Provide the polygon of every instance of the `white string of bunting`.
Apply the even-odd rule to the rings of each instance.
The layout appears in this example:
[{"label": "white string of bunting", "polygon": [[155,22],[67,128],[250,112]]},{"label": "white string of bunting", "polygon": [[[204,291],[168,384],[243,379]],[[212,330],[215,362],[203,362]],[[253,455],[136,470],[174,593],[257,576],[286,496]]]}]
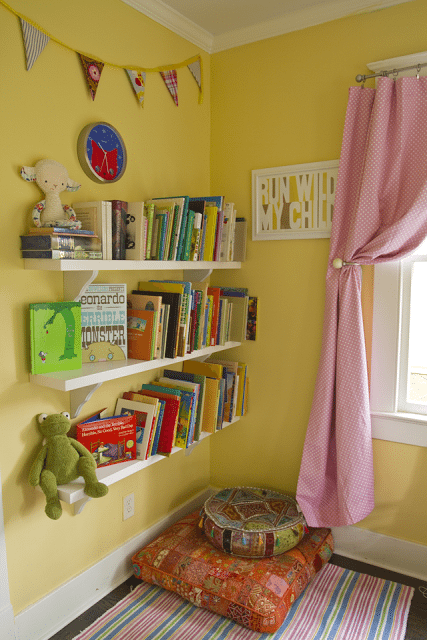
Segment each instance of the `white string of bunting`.
[{"label": "white string of bunting", "polygon": [[79,58],[92,99],[95,99],[96,93],[104,67],[111,67],[122,69],[127,73],[136,96],[141,106],[144,106],[146,80],[147,73],[159,73],[175,103],[178,107],[178,82],[177,69],[187,67],[198,85],[199,91],[199,105],[203,100],[203,87],[202,64],[201,56],[197,55],[179,63],[151,68],[146,68],[134,65],[126,66],[115,64],[97,59],[90,55],[77,51],[59,40],[50,34],[42,27],[13,9],[4,0],[0,0],[0,4],[17,16],[20,20],[26,59],[27,70],[30,71],[37,60],[49,42],[52,41],[76,53]]}]

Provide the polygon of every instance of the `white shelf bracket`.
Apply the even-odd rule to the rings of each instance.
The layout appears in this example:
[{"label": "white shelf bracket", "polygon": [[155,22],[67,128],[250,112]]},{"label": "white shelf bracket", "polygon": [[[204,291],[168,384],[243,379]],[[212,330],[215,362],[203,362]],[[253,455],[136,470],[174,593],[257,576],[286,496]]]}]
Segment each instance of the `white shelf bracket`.
[{"label": "white shelf bracket", "polygon": [[102,382],[76,389],[70,391],[70,410],[72,418],[76,418],[79,414],[83,406],[91,397],[94,392],[100,387]]},{"label": "white shelf bracket", "polygon": [[77,515],[81,513],[84,507],[92,498],[88,496],[85,496],[85,497],[79,500],[74,503],[74,514]]},{"label": "white shelf bracket", "polygon": [[73,301],[77,300],[98,275],[98,270],[94,270],[92,271],[65,271],[63,275],[64,279],[64,300]]},{"label": "white shelf bracket", "polygon": [[212,271],[212,269],[191,269],[189,272],[189,280],[192,282],[201,282],[203,281],[211,275]]}]

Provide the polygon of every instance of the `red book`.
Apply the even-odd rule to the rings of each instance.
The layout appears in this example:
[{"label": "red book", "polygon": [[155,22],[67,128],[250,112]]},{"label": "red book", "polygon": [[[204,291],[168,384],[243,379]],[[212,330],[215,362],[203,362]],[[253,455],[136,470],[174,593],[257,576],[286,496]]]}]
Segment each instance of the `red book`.
[{"label": "red book", "polygon": [[146,389],[146,387],[151,385],[145,385],[139,392],[127,392],[123,393],[123,398],[130,400],[136,400],[135,396],[142,395],[146,395],[159,398],[165,401],[165,405],[159,440],[157,448],[157,453],[166,456],[170,455],[175,442],[180,404],[180,391],[176,394],[164,393],[159,390]]},{"label": "red book", "polygon": [[86,447],[93,456],[97,464],[97,468],[117,463],[136,459],[136,421],[135,416],[112,416],[103,419],[97,420],[90,419],[82,423],[77,424],[76,429],[76,439]]}]

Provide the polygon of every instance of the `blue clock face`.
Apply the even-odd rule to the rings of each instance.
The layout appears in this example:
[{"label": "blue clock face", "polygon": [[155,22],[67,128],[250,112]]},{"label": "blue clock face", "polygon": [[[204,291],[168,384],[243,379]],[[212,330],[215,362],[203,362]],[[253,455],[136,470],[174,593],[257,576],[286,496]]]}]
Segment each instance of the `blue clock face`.
[{"label": "blue clock face", "polygon": [[115,182],[122,176],[126,167],[126,149],[123,141],[120,135],[116,129],[107,123],[101,122],[88,125],[83,129],[79,137],[78,144],[78,153],[80,162],[85,172],[89,177],[98,182]]}]

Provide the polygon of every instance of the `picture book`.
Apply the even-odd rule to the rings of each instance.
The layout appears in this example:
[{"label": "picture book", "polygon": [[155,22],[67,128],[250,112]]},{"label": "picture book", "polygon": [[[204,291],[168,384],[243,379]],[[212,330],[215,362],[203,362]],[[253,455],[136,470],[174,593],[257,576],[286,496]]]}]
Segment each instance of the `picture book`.
[{"label": "picture book", "polygon": [[248,312],[248,305],[249,297],[247,296],[242,297],[232,296],[228,296],[224,296],[232,305],[232,315],[230,325],[229,340],[237,342],[242,342],[246,340],[246,336]]},{"label": "picture book", "polygon": [[215,206],[205,206],[205,213],[207,217],[206,224],[206,231],[203,261],[214,261],[215,235],[217,222],[218,208]]},{"label": "picture book", "polygon": [[256,297],[250,296],[248,302],[247,330],[246,337],[247,340],[256,340],[257,325],[258,303],[258,298]]},{"label": "picture book", "polygon": [[156,311],[142,309],[128,308],[127,313],[127,329],[128,351],[128,357],[140,360],[150,360],[154,359],[158,329],[157,326],[158,320],[158,315]]},{"label": "picture book", "polygon": [[65,227],[29,227],[29,235],[62,235],[75,236],[79,235],[90,236],[95,236],[96,234],[93,230],[85,229],[73,229]]},{"label": "picture book", "polygon": [[87,422],[83,422],[76,425],[76,439],[88,449],[96,461],[97,467],[101,467],[136,459],[136,419],[134,415],[124,415],[122,416],[112,416],[98,420],[92,420]]},{"label": "picture book", "polygon": [[222,426],[223,407],[224,403],[225,381],[223,374],[223,366],[207,362],[201,362],[194,360],[188,360],[183,363],[183,372],[193,373],[206,376],[205,403],[204,412],[203,427],[203,431],[214,432]]},{"label": "picture book", "polygon": [[145,248],[146,254],[144,258],[148,260],[151,259],[151,248],[153,231],[154,217],[154,203],[146,202],[144,206],[144,214],[147,220],[147,229],[145,243]]},{"label": "picture book", "polygon": [[226,383],[224,405],[224,420],[230,423],[236,415],[236,410],[239,380],[238,363],[239,362],[214,359],[209,358],[209,361],[223,366],[226,373],[225,380],[226,378]]},{"label": "picture book", "polygon": [[161,358],[162,327],[160,323],[163,317],[162,310],[162,302],[161,297],[135,294],[129,294],[127,297],[127,305],[128,309],[136,309],[156,312],[156,316],[154,318],[154,341],[155,343],[154,358]]},{"label": "picture book", "polygon": [[56,250],[60,249],[71,250],[101,250],[101,242],[99,238],[95,236],[84,236],[60,234],[41,235],[29,234],[30,235],[20,236],[22,250]]},{"label": "picture book", "polygon": [[154,415],[155,421],[153,427],[149,444],[149,455],[155,455],[157,452],[158,443],[164,412],[165,401],[155,397],[144,395],[140,392],[123,392],[123,399],[131,401],[145,403],[154,406]]},{"label": "picture book", "polygon": [[157,453],[167,456],[171,454],[175,442],[178,423],[178,419],[180,403],[181,391],[157,387],[155,385],[143,384],[140,392],[141,394],[156,397],[165,401],[165,406],[159,440],[158,444]]},{"label": "picture book", "polygon": [[188,196],[182,196],[180,197],[158,198],[148,201],[160,207],[174,207],[174,211],[172,228],[168,256],[164,259],[173,260],[178,260],[177,256],[178,242],[180,234],[183,215],[188,209]]},{"label": "picture book", "polygon": [[183,346],[184,332],[185,328],[182,317],[183,293],[184,289],[183,285],[158,282],[139,282],[137,291],[131,293],[155,294],[161,295],[163,303],[170,305],[170,312],[168,329],[166,357],[174,358],[182,353]]},{"label": "picture book", "polygon": [[119,200],[111,200],[112,210],[112,260],[121,260],[126,259],[126,224],[128,205],[127,201]]},{"label": "picture book", "polygon": [[[196,430],[200,431],[200,425],[198,425],[198,418],[199,414],[198,410],[200,401],[200,384],[193,381],[176,379],[172,379],[167,376],[163,376],[158,379],[159,383],[166,386],[172,386],[182,392],[181,401],[181,405],[184,405],[188,411],[188,431],[186,439],[186,447],[187,447],[194,442]],[[180,446],[178,443],[178,431],[177,434],[176,446]]]},{"label": "picture book", "polygon": [[132,401],[121,398],[116,403],[115,415],[120,415],[135,416],[136,426],[136,458],[142,460],[146,460],[150,454],[149,446],[155,422],[156,406],[153,404]]},{"label": "picture book", "polygon": [[181,303],[180,329],[178,353],[176,354],[182,356],[186,354],[186,347],[188,340],[189,327],[190,323],[191,301],[192,283],[189,281],[167,280],[152,280],[149,282],[159,285],[166,290],[177,291],[182,294]]},{"label": "picture book", "polygon": [[31,374],[41,374],[59,371],[66,371],[80,369],[82,365],[81,336],[81,302],[69,301],[62,302],[30,303],[30,310]]},{"label": "picture book", "polygon": [[90,284],[80,297],[82,316],[82,333],[81,337],[82,359],[83,363],[89,363],[106,361],[125,360],[127,356],[127,300],[126,296],[127,290],[126,284]]},{"label": "picture book", "polygon": [[193,282],[192,285],[193,290],[199,291],[201,295],[199,314],[198,321],[198,326],[196,330],[194,349],[198,350],[202,349],[206,345],[203,340],[205,323],[206,313],[205,313],[207,301],[207,291],[209,286],[209,282]]},{"label": "picture book", "polygon": [[241,416],[245,415],[246,412],[245,407],[245,395],[247,391],[247,370],[248,368],[246,363],[238,362],[238,368],[239,380],[237,398],[236,415]]},{"label": "picture book", "polygon": [[242,217],[237,217],[235,222],[234,245],[233,261],[244,262],[246,259],[247,229],[247,220]]},{"label": "picture book", "polygon": [[128,202],[128,207],[126,219],[126,259],[131,260],[138,260],[140,261],[145,259],[145,223],[146,219],[144,213],[144,202],[140,201],[138,202]]},{"label": "picture book", "polygon": [[103,254],[102,259],[112,260],[112,206],[110,201],[94,201],[90,202],[77,202],[72,205],[77,217],[82,223],[83,228],[91,231],[101,239],[102,249]]},{"label": "picture book", "polygon": [[220,304],[221,288],[217,287],[210,286],[207,290],[208,295],[212,295],[213,299],[211,327],[210,336],[208,345],[213,346],[217,345],[217,336]]},{"label": "picture book", "polygon": [[203,425],[204,417],[205,396],[206,382],[206,376],[182,371],[177,371],[169,369],[165,369],[163,373],[164,379],[168,378],[172,380],[195,383],[199,385],[199,393],[196,416],[195,425],[194,440],[199,440]]}]

